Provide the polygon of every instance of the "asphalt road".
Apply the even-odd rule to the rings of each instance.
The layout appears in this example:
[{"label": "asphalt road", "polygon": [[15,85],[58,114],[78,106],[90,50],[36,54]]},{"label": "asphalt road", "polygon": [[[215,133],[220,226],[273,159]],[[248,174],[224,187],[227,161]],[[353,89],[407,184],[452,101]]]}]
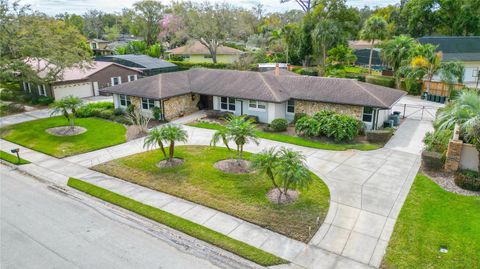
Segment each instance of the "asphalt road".
[{"label": "asphalt road", "polygon": [[137,269],[144,268],[218,268],[206,260],[184,252],[145,232],[132,227],[85,204],[47,188],[45,184],[39,182],[34,179],[18,173],[0,164],[0,233],[0,268],[133,268]]}]

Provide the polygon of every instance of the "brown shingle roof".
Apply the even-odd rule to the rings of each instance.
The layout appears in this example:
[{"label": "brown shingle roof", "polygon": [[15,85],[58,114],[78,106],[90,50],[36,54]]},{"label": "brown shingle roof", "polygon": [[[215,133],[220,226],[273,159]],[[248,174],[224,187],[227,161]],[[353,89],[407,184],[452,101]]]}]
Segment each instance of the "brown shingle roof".
[{"label": "brown shingle roof", "polygon": [[[193,55],[197,54],[204,55],[210,55],[210,53],[208,49],[202,44],[198,41],[193,41],[195,42],[187,43],[186,45],[169,50],[167,52],[174,54],[181,55]],[[221,45],[217,47],[217,55],[222,54],[228,54],[232,55],[243,54],[244,52],[240,50],[233,48]]]},{"label": "brown shingle roof", "polygon": [[160,74],[142,79],[126,84],[122,84],[99,90],[104,92],[130,95],[155,99],[162,99],[189,93],[194,93],[256,100],[279,103],[292,99],[306,100],[383,108],[389,108],[406,93],[402,91],[357,81],[352,79],[331,78],[291,75],[283,71],[279,77],[267,72],[263,72],[205,69],[200,68],[186,71]]}]

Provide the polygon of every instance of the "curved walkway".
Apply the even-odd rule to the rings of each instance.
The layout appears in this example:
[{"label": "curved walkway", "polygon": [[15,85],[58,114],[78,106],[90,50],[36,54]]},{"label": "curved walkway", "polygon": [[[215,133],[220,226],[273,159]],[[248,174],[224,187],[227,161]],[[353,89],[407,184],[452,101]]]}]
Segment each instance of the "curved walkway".
[{"label": "curved walkway", "polygon": [[[397,217],[404,202],[419,166],[419,154],[410,153],[410,146],[403,149],[396,141],[410,141],[408,145],[421,145],[421,133],[411,132],[410,128],[416,124],[413,120],[406,120],[390,143],[384,148],[378,150],[365,152],[353,150],[347,151],[329,151],[303,147],[274,141],[261,139],[260,146],[250,144],[245,146],[245,150],[255,153],[272,146],[279,147],[285,146],[301,152],[307,157],[307,164],[310,169],[326,182],[331,192],[331,204],[325,221],[308,244],[293,240],[253,225],[222,213],[212,215],[207,219],[200,219],[210,214],[209,209],[186,201],[157,192],[145,189],[137,193],[132,188],[144,188],[93,171],[88,168],[100,163],[145,151],[142,138],[127,143],[59,160],[49,156],[23,148],[21,156],[35,163],[21,166],[30,172],[64,184],[68,176],[74,176],[96,182],[101,186],[115,187],[120,192],[135,195],[138,200],[146,199],[156,193],[166,200],[158,199],[159,207],[165,210],[182,211],[179,215],[192,220],[196,219],[204,225],[224,233],[275,254],[293,262],[293,264],[279,267],[320,268],[358,268],[379,267],[384,254]],[[208,145],[214,131],[186,126],[189,136],[188,144],[197,145]],[[14,144],[1,140],[3,149],[12,147]],[[218,218],[212,222],[210,218]],[[176,199],[174,204],[170,199]]]}]

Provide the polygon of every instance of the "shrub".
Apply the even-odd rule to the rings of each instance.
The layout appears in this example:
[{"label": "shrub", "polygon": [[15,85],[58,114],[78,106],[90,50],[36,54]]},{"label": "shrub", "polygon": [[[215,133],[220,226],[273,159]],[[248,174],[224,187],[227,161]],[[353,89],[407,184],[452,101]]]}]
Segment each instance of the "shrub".
[{"label": "shrub", "polygon": [[296,121],[295,126],[295,131],[300,134],[306,136],[311,136],[309,137],[315,136],[319,136],[321,133],[320,129],[320,125],[317,119],[314,118],[309,116],[305,116],[301,118]]},{"label": "shrub", "polygon": [[114,115],[113,110],[109,109],[111,110],[104,110],[100,111],[99,116],[100,117],[106,119],[112,119]]},{"label": "shrub", "polygon": [[214,110],[210,110],[205,114],[207,114],[207,118],[214,119],[225,119],[229,114],[232,115],[233,115],[233,113],[225,111]]},{"label": "shrub", "polygon": [[48,105],[54,102],[54,98],[47,96],[40,96],[37,100],[38,104],[43,105]]},{"label": "shrub", "polygon": [[113,110],[113,114],[116,116],[121,116],[125,114],[124,110],[120,108],[117,108]]},{"label": "shrub", "polygon": [[367,141],[371,143],[386,143],[390,139],[393,134],[393,130],[391,129],[383,129],[381,130],[370,130],[366,131],[366,133]]},{"label": "shrub", "polygon": [[25,109],[24,105],[15,103],[6,104],[0,103],[0,115],[2,115],[2,116],[11,114],[16,113],[24,112],[25,110]]},{"label": "shrub", "polygon": [[0,92],[0,100],[7,101],[14,101],[16,100],[17,92],[19,92],[11,89],[2,89]]},{"label": "shrub", "polygon": [[439,170],[443,168],[444,162],[444,158],[442,154],[436,152],[424,151],[422,153],[422,163],[424,167],[428,170]]},{"label": "shrub", "polygon": [[480,174],[477,172],[470,170],[461,170],[457,172],[456,171],[454,178],[454,180],[455,184],[461,188],[468,190],[475,191],[480,191]]},{"label": "shrub", "polygon": [[180,69],[185,70],[197,67],[201,67],[215,69],[225,69],[227,66],[227,64],[223,63],[211,63],[207,62],[201,63],[188,62],[182,61],[169,61],[172,63],[178,66]]},{"label": "shrub", "polygon": [[[259,121],[259,120],[258,116],[248,115],[246,115],[246,120],[252,121],[254,123],[258,123]],[[224,118],[226,116],[225,114]]]},{"label": "shrub", "polygon": [[428,151],[436,152],[444,155],[447,150],[448,145],[449,141],[452,137],[452,131],[448,129],[444,129],[446,130],[438,130],[434,132],[427,132],[423,141],[425,144],[425,150]]},{"label": "shrub", "polygon": [[152,111],[153,114],[153,118],[156,120],[160,120],[161,114],[161,108],[159,107],[154,107]]},{"label": "shrub", "polygon": [[[76,111],[76,116],[80,118],[93,117],[102,117],[101,115],[102,111],[106,111],[107,110],[111,111],[112,115],[113,115],[114,111],[113,113],[114,106],[112,102],[98,102],[96,103],[89,103],[83,106]],[[122,110],[122,114],[123,116],[123,112]]]},{"label": "shrub", "polygon": [[304,117],[308,115],[305,113],[295,113],[294,116],[293,123],[295,124],[299,119]]},{"label": "shrub", "polygon": [[352,73],[346,73],[344,78],[355,79],[359,81],[364,82],[366,81],[365,75]]},{"label": "shrub", "polygon": [[391,77],[383,76],[379,76],[369,75],[367,76],[366,77],[366,82],[369,83],[382,86],[393,88],[395,87],[395,79]]},{"label": "shrub", "polygon": [[325,124],[321,126],[321,132],[327,136],[333,138],[337,142],[345,141],[349,141],[355,138],[358,134],[360,125],[358,120],[350,116],[345,115],[341,114],[334,114],[330,117],[329,117]]},{"label": "shrub", "polygon": [[400,83],[400,87],[401,89],[406,91],[411,95],[420,95],[422,87],[422,82],[414,81],[412,83],[409,90],[407,88],[405,80],[402,80]]},{"label": "shrub", "polygon": [[279,119],[274,119],[269,125],[269,129],[275,132],[279,132],[286,131],[288,126],[288,122],[287,120],[282,118],[277,118]]}]

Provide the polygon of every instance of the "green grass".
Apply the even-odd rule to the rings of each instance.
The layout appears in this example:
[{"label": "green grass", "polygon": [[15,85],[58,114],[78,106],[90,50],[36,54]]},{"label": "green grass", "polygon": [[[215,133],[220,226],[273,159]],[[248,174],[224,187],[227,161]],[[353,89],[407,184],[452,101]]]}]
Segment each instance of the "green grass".
[{"label": "green grass", "polygon": [[87,132],[79,135],[62,137],[51,135],[45,131],[49,128],[69,125],[64,117],[51,117],[9,126],[2,128],[0,132],[2,138],[6,140],[26,147],[55,157],[60,158],[87,152],[126,142],[125,138],[126,128],[120,124],[96,118],[79,118],[74,121],[76,125],[86,128]]},{"label": "green grass", "polygon": [[[309,190],[301,192],[297,201],[286,205],[278,205],[270,202],[266,196],[267,192],[273,187],[270,181],[262,174],[253,173],[245,174],[227,174],[213,167],[214,163],[220,160],[231,158],[234,154],[226,149],[202,146],[176,146],[175,151],[175,156],[186,161],[178,167],[160,169],[156,165],[163,157],[159,150],[150,151],[129,156],[95,166],[93,169],[125,180],[134,183],[204,205],[237,217],[271,230],[301,241],[308,242],[322,224],[328,210],[329,202],[329,192],[327,187],[319,178],[312,174],[314,180]],[[245,158],[249,158],[251,154],[245,152]]]},{"label": "green grass", "polygon": [[[458,195],[445,191],[423,174],[418,174],[406,201],[401,211],[385,256],[383,261],[382,268],[480,268],[480,197],[470,197]],[[448,253],[440,253],[439,248],[445,245],[448,249]]]},{"label": "green grass", "polygon": [[3,151],[0,151],[0,159],[16,165],[29,164],[30,162],[24,159],[20,158],[20,162],[18,162],[18,158],[16,156]]},{"label": "green grass", "polygon": [[265,266],[269,266],[287,263],[287,261],[264,251],[224,235],[205,227],[174,215],[159,209],[142,203],[102,188],[83,181],[78,179],[70,178],[67,185],[76,189],[103,200],[134,212],[145,217],[163,224],[174,229],[214,245],[261,265]]},{"label": "green grass", "polygon": [[[271,132],[257,131],[258,137],[262,138],[296,145],[301,146],[314,148],[327,150],[342,151],[350,149],[353,149],[365,151],[378,149],[383,146],[379,144],[361,143],[337,143],[331,142],[317,141],[302,137],[276,133]],[[220,129],[223,126],[217,123],[201,122],[187,124],[194,127],[216,130]]]}]

